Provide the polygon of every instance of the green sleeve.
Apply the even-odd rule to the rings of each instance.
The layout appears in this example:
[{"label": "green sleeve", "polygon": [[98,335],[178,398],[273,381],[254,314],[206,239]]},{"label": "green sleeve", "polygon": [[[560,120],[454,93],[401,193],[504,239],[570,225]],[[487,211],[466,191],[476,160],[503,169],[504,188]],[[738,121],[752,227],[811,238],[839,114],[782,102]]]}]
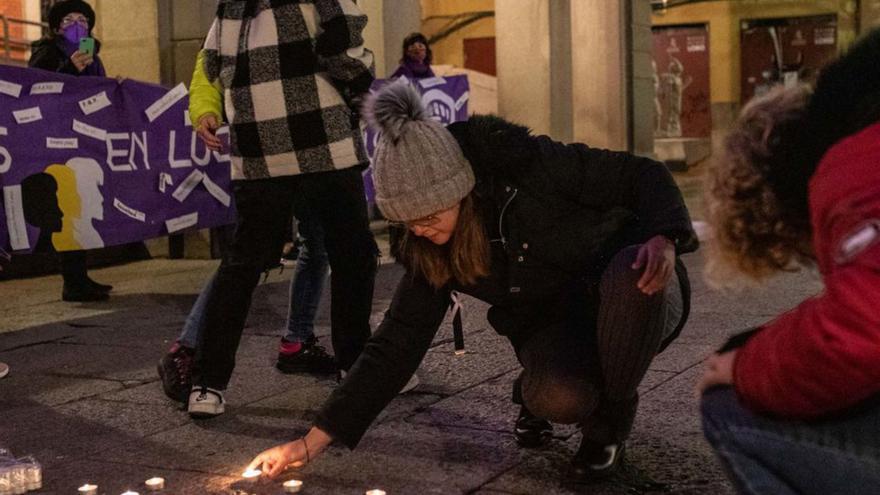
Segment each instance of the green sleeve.
[{"label": "green sleeve", "polygon": [[222,87],[218,81],[212,82],[208,80],[204,70],[204,50],[200,50],[198,53],[190,85],[189,94],[189,115],[193,126],[197,126],[200,118],[207,114],[212,114],[217,115],[218,119],[222,118],[223,96]]}]

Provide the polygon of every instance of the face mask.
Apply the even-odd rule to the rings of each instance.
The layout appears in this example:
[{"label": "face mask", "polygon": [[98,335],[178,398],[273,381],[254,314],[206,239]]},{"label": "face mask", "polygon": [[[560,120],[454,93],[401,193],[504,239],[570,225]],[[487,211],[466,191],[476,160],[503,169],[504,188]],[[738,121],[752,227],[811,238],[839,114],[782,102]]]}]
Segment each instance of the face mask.
[{"label": "face mask", "polygon": [[80,39],[88,36],[88,27],[83,25],[79,23],[74,23],[63,29],[63,35],[65,39],[69,42],[73,44],[79,43]]}]

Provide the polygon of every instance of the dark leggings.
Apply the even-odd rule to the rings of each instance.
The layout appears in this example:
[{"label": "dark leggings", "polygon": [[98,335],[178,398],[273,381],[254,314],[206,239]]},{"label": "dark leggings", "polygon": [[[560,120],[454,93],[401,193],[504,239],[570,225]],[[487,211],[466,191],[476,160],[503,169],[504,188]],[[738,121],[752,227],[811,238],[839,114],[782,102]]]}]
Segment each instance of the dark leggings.
[{"label": "dark leggings", "polygon": [[640,246],[630,246],[620,251],[604,271],[596,294],[583,294],[581,304],[577,304],[574,318],[552,325],[524,343],[519,353],[524,369],[521,379],[522,400],[532,413],[557,423],[580,423],[586,438],[603,443],[616,443],[626,439],[632,427],[638,400],[637,389],[654,357],[679,324],[682,313],[682,298],[679,280],[674,273],[664,290],[651,296],[644,295],[636,286],[642,272],[631,268]]}]

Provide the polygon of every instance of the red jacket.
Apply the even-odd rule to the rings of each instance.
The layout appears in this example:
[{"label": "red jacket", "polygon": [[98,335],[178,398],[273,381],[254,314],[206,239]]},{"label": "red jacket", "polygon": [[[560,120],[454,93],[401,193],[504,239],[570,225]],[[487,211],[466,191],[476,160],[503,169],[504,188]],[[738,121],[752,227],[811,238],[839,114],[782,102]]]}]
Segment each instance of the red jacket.
[{"label": "red jacket", "polygon": [[835,144],[823,157],[809,185],[809,196],[814,249],[825,286],[824,291],[768,324],[739,350],[734,365],[734,385],[740,399],[753,411],[795,418],[808,418],[848,408],[880,391],[880,124],[876,124]]}]

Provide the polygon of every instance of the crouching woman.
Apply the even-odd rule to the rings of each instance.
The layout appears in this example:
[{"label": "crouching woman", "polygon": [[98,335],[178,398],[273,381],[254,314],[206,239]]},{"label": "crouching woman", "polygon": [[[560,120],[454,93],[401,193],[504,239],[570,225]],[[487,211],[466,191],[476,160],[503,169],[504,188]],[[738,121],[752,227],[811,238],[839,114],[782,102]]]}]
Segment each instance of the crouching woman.
[{"label": "crouching woman", "polygon": [[275,476],[291,462],[314,459],[332,439],[354,449],[368,427],[419,366],[448,308],[452,290],[489,302],[488,320],[497,331],[509,339],[524,369],[513,395],[523,406],[519,419],[581,424],[583,439],[568,471],[569,482],[581,482],[608,475],[618,467],[637,410],[637,388],[653,358],[679,333],[686,319],[689,296],[687,275],[676,255],[695,249],[697,242],[680,192],[663,164],[628,154],[590,148],[584,144],[563,145],[495,117],[477,117],[445,127],[431,119],[413,87],[397,82],[379,92],[367,112],[382,131],[374,159],[377,203],[385,217],[407,228],[400,253],[407,271],[400,281],[384,319],[346,379],[324,405],[311,431],[303,438],[261,453],[252,464]]}]

